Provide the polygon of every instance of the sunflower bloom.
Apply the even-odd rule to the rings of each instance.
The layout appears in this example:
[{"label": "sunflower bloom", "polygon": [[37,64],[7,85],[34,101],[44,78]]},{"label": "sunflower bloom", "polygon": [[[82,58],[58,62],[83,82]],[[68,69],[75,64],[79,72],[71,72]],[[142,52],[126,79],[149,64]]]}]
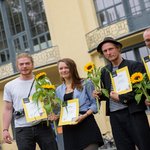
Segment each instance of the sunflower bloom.
[{"label": "sunflower bloom", "polygon": [[44,72],[42,72],[40,73],[35,76],[36,80],[37,80],[42,77],[46,76],[46,73]]},{"label": "sunflower bloom", "polygon": [[143,74],[139,72],[134,73],[131,77],[131,81],[133,85],[133,88],[135,88],[134,93],[135,91],[135,99],[137,102],[139,104],[142,98],[142,95],[146,95],[145,96],[148,101],[150,101],[150,97],[148,91],[150,88],[150,79],[149,81],[148,77],[146,73]]},{"label": "sunflower bloom", "polygon": [[[36,90],[32,97],[33,101],[38,104],[39,101],[42,102],[43,109],[44,109],[48,117],[50,113],[53,113],[51,114],[56,113],[56,114],[60,112],[59,111],[61,105],[61,101],[60,99],[56,97],[55,85],[52,85],[51,82],[47,76],[46,72],[42,72],[40,73],[35,76],[35,88]],[[53,121],[55,133],[57,134],[57,130],[56,123],[57,122]],[[49,127],[49,121],[47,117],[47,123]]]},{"label": "sunflower bloom", "polygon": [[[97,68],[94,64],[95,63],[90,62],[88,63],[84,66],[84,71],[87,72],[87,79],[86,77],[85,82],[90,79],[93,84],[96,91],[99,91],[102,92],[106,97],[110,97],[109,96],[107,89],[104,89],[101,83],[101,67]],[[96,98],[97,109],[100,114],[100,106],[98,98]]]},{"label": "sunflower bloom", "polygon": [[139,72],[134,73],[131,77],[131,81],[133,84],[136,83],[141,82],[143,79],[143,74]]},{"label": "sunflower bloom", "polygon": [[47,85],[42,85],[42,88],[47,89],[51,89],[55,90],[55,86],[53,85],[45,84]]},{"label": "sunflower bloom", "polygon": [[87,72],[92,72],[94,68],[94,64],[91,62],[89,63],[84,66],[84,70]]}]

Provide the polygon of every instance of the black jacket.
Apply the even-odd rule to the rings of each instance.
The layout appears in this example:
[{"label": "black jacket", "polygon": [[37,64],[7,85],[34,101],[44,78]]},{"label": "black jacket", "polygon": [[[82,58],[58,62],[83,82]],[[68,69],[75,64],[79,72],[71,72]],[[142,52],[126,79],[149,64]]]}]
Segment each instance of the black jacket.
[{"label": "black jacket", "polygon": [[[145,98],[146,97],[142,96],[142,100],[138,105],[135,99],[135,94],[132,90],[131,92],[129,92],[125,94],[119,95],[120,102],[128,106],[129,112],[130,113],[134,113],[140,111],[145,111],[146,107],[145,102],[144,104]],[[133,73],[138,72],[145,73],[145,69],[143,64],[140,62],[133,61],[131,60],[127,60],[123,59],[123,60],[119,66],[118,65],[118,69],[122,68],[126,66],[127,66],[129,71],[130,77]],[[107,68],[111,73],[113,67],[111,63],[109,64],[102,69],[102,74],[101,79],[105,89],[107,89],[109,92],[110,94],[111,88],[111,80],[108,70],[107,72]],[[101,99],[105,99],[106,101],[106,115],[109,115],[110,111],[109,110],[109,99],[105,97],[102,95]]]}]

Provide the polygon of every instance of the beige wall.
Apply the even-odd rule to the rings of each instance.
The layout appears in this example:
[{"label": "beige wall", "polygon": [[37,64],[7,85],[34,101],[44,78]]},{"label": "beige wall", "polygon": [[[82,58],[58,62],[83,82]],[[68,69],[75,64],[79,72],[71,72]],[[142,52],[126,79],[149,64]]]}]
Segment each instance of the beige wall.
[{"label": "beige wall", "polygon": [[[68,57],[73,59],[76,61],[80,74],[85,75],[85,73],[83,70],[84,65],[88,62],[91,61],[90,55],[88,53],[88,49],[85,37],[86,32],[88,32],[87,30],[91,31],[91,28],[86,26],[87,22],[89,22],[89,20],[87,20],[87,15],[85,19],[81,18],[85,16],[87,9],[88,9],[92,11],[90,7],[91,2],[89,0],[86,4],[88,8],[85,7],[86,9],[82,11],[83,5],[87,2],[85,1],[80,2],[79,0],[65,0],[61,1],[55,0],[44,0],[45,6],[46,11],[48,15],[47,16],[50,32],[52,37],[52,41],[53,45],[57,45],[59,47],[60,55],[61,58]],[[91,20],[91,25],[92,27],[95,26],[95,22],[94,25],[93,25],[92,21],[93,23],[95,21]],[[79,5],[82,4],[81,6]]]}]

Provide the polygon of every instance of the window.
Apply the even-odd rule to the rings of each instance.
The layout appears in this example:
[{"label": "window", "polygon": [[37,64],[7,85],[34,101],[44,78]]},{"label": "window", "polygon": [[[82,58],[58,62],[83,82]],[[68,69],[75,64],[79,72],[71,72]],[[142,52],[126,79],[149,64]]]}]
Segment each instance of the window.
[{"label": "window", "polygon": [[131,12],[133,16],[138,15],[142,13],[141,10],[141,8],[139,0],[129,0],[130,8],[131,8]]},{"label": "window", "polygon": [[95,0],[95,5],[98,18],[99,24],[102,26],[108,25],[112,23],[122,19],[125,18],[125,13],[124,8],[122,2],[122,0]]},{"label": "window", "polygon": [[150,0],[144,0],[144,4],[147,11],[149,11],[150,9]]},{"label": "window", "polygon": [[142,58],[147,56],[150,55],[150,49],[148,49],[145,45],[144,47],[140,47],[139,50],[140,55]]},{"label": "window", "polygon": [[[23,0],[25,1],[19,0],[7,0],[3,1],[0,1],[0,6],[1,4],[0,10],[0,64],[9,61],[10,57],[10,53],[19,53],[25,51],[30,51],[34,52],[46,49],[52,46],[51,42],[51,38],[46,18],[43,0]],[[6,29],[4,25],[8,26],[7,27]]]},{"label": "window", "polygon": [[7,10],[9,22],[9,26],[11,30],[12,35],[15,35],[25,30],[24,27],[22,15],[22,11],[21,6],[19,2],[19,0],[7,0]]},{"label": "window", "polygon": [[121,54],[124,59],[132,60],[136,60],[134,51],[132,50],[129,51]]},{"label": "window", "polygon": [[3,23],[2,18],[1,11],[0,13],[0,64],[3,63],[4,63],[9,60],[9,56],[8,47],[7,43],[6,36]]},{"label": "window", "polygon": [[45,49],[50,46],[50,35],[48,31],[48,27],[46,17],[45,15],[43,1],[41,0],[25,0],[27,15],[29,23],[29,25],[31,33],[33,43],[34,47],[35,52],[36,51],[39,51],[41,49]]},{"label": "window", "polygon": [[134,46],[129,48],[125,50],[123,50],[125,51],[121,53],[123,54],[121,54],[123,58],[130,60],[134,60],[141,61],[142,58],[146,56],[150,55],[150,48],[149,50],[146,46],[142,46],[144,45],[143,42],[141,46],[141,44],[139,45]]}]

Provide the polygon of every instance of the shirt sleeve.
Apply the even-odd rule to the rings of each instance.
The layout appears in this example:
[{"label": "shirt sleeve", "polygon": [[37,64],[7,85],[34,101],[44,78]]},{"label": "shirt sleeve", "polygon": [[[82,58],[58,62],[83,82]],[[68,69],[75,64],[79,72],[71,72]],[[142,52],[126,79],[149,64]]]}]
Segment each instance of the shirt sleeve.
[{"label": "shirt sleeve", "polygon": [[97,113],[98,109],[97,111],[96,99],[92,96],[92,94],[95,88],[94,87],[93,83],[89,80],[88,80],[85,86],[85,89],[90,102],[90,104],[89,109],[90,109],[95,113]]},{"label": "shirt sleeve", "polygon": [[12,102],[12,98],[11,94],[10,90],[11,91],[10,87],[7,83],[4,88],[3,100],[5,101]]}]

